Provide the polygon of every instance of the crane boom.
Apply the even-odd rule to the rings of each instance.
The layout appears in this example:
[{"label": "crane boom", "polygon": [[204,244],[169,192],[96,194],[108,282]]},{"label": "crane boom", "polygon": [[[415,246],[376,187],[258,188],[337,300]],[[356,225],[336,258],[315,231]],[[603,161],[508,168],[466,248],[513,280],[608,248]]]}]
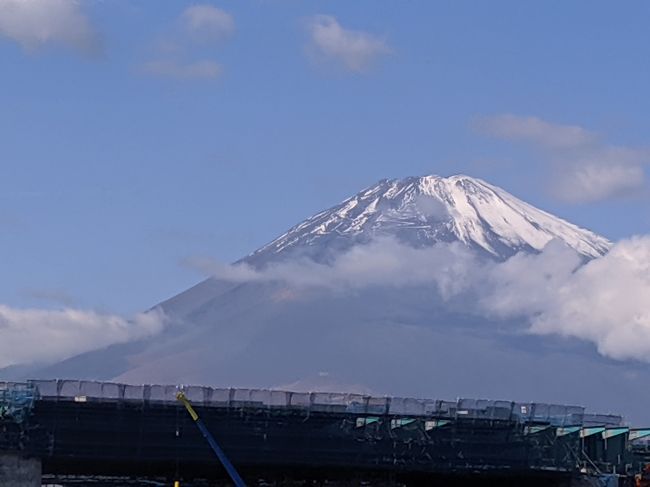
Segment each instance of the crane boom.
[{"label": "crane boom", "polygon": [[217,456],[223,466],[234,483],[236,487],[246,487],[246,485],[237,471],[200,418],[183,392],[179,391],[176,396],[177,400],[181,402],[185,407],[202,434],[208,442],[210,446]]}]

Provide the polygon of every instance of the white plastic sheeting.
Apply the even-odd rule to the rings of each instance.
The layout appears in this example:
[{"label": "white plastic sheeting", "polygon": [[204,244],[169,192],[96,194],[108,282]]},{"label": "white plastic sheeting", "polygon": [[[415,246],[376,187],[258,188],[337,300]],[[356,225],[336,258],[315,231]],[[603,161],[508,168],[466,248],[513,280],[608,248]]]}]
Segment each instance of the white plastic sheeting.
[{"label": "white plastic sheeting", "polygon": [[583,424],[585,413],[584,407],[537,403],[515,403],[513,409],[513,416],[517,417],[521,422],[548,423],[558,426],[570,426]]},{"label": "white plastic sheeting", "polygon": [[585,414],[583,422],[585,426],[596,426],[617,427],[623,425],[623,419],[620,415],[608,414]]},{"label": "white plastic sheeting", "polygon": [[217,388],[177,385],[129,385],[106,382],[67,380],[35,380],[30,382],[37,390],[41,398],[63,400],[75,400],[134,401],[176,404],[176,394],[181,389],[190,401],[197,406],[216,407],[289,408],[311,411],[336,412],[376,415],[388,414],[397,416],[451,418],[474,418],[498,420],[516,419],[522,422],[547,422],[558,426],[581,425],[585,416],[583,407],[533,403],[517,403],[513,402],[470,399],[459,399],[455,401],[393,397],[376,397],[358,394],[317,392],[303,393],[261,389]]}]

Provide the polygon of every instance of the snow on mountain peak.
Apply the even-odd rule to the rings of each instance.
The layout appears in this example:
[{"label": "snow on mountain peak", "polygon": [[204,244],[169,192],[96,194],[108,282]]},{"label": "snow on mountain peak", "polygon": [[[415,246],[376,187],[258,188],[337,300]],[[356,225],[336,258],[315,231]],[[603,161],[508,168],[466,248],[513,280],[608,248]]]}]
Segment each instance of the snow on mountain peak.
[{"label": "snow on mountain peak", "polygon": [[551,240],[558,239],[587,258],[602,256],[612,246],[606,239],[527,204],[503,190],[479,179],[463,175],[444,177],[430,175],[400,179],[382,180],[351,197],[336,206],[312,216],[246,258],[250,263],[260,263],[270,258],[283,256],[288,251],[300,251],[320,260],[331,251],[370,241],[373,237],[390,236],[413,246],[425,246],[440,242],[460,241],[470,247],[485,252],[498,259],[505,259],[520,250],[539,251]]}]

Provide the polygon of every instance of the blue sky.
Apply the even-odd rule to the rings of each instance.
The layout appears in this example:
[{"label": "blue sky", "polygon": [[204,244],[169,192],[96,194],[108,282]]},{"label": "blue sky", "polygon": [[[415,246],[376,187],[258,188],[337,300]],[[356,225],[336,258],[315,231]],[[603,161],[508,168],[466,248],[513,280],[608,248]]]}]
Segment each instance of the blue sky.
[{"label": "blue sky", "polygon": [[[460,173],[481,177],[540,207],[615,240],[648,231],[650,216],[645,178],[650,121],[650,32],[647,28],[650,6],[647,2],[498,2],[256,1],[244,2],[0,0],[0,251],[1,259],[0,304],[19,307],[72,306],[126,314],[143,310],[197,282],[202,277],[182,265],[184,258],[199,255],[230,262],[252,251],[306,217],[383,178],[433,173],[444,175]],[[575,174],[596,167],[588,186],[573,185]]]}]

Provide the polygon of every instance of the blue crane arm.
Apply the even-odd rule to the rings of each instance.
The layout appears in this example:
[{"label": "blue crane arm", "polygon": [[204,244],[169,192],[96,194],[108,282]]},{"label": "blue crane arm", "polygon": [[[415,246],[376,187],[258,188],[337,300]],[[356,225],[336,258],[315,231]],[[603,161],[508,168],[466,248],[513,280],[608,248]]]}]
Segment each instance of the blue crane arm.
[{"label": "blue crane arm", "polygon": [[202,434],[207,441],[234,483],[236,487],[246,487],[245,483],[235,468],[198,415],[182,391],[179,391],[176,397],[185,407]]}]

